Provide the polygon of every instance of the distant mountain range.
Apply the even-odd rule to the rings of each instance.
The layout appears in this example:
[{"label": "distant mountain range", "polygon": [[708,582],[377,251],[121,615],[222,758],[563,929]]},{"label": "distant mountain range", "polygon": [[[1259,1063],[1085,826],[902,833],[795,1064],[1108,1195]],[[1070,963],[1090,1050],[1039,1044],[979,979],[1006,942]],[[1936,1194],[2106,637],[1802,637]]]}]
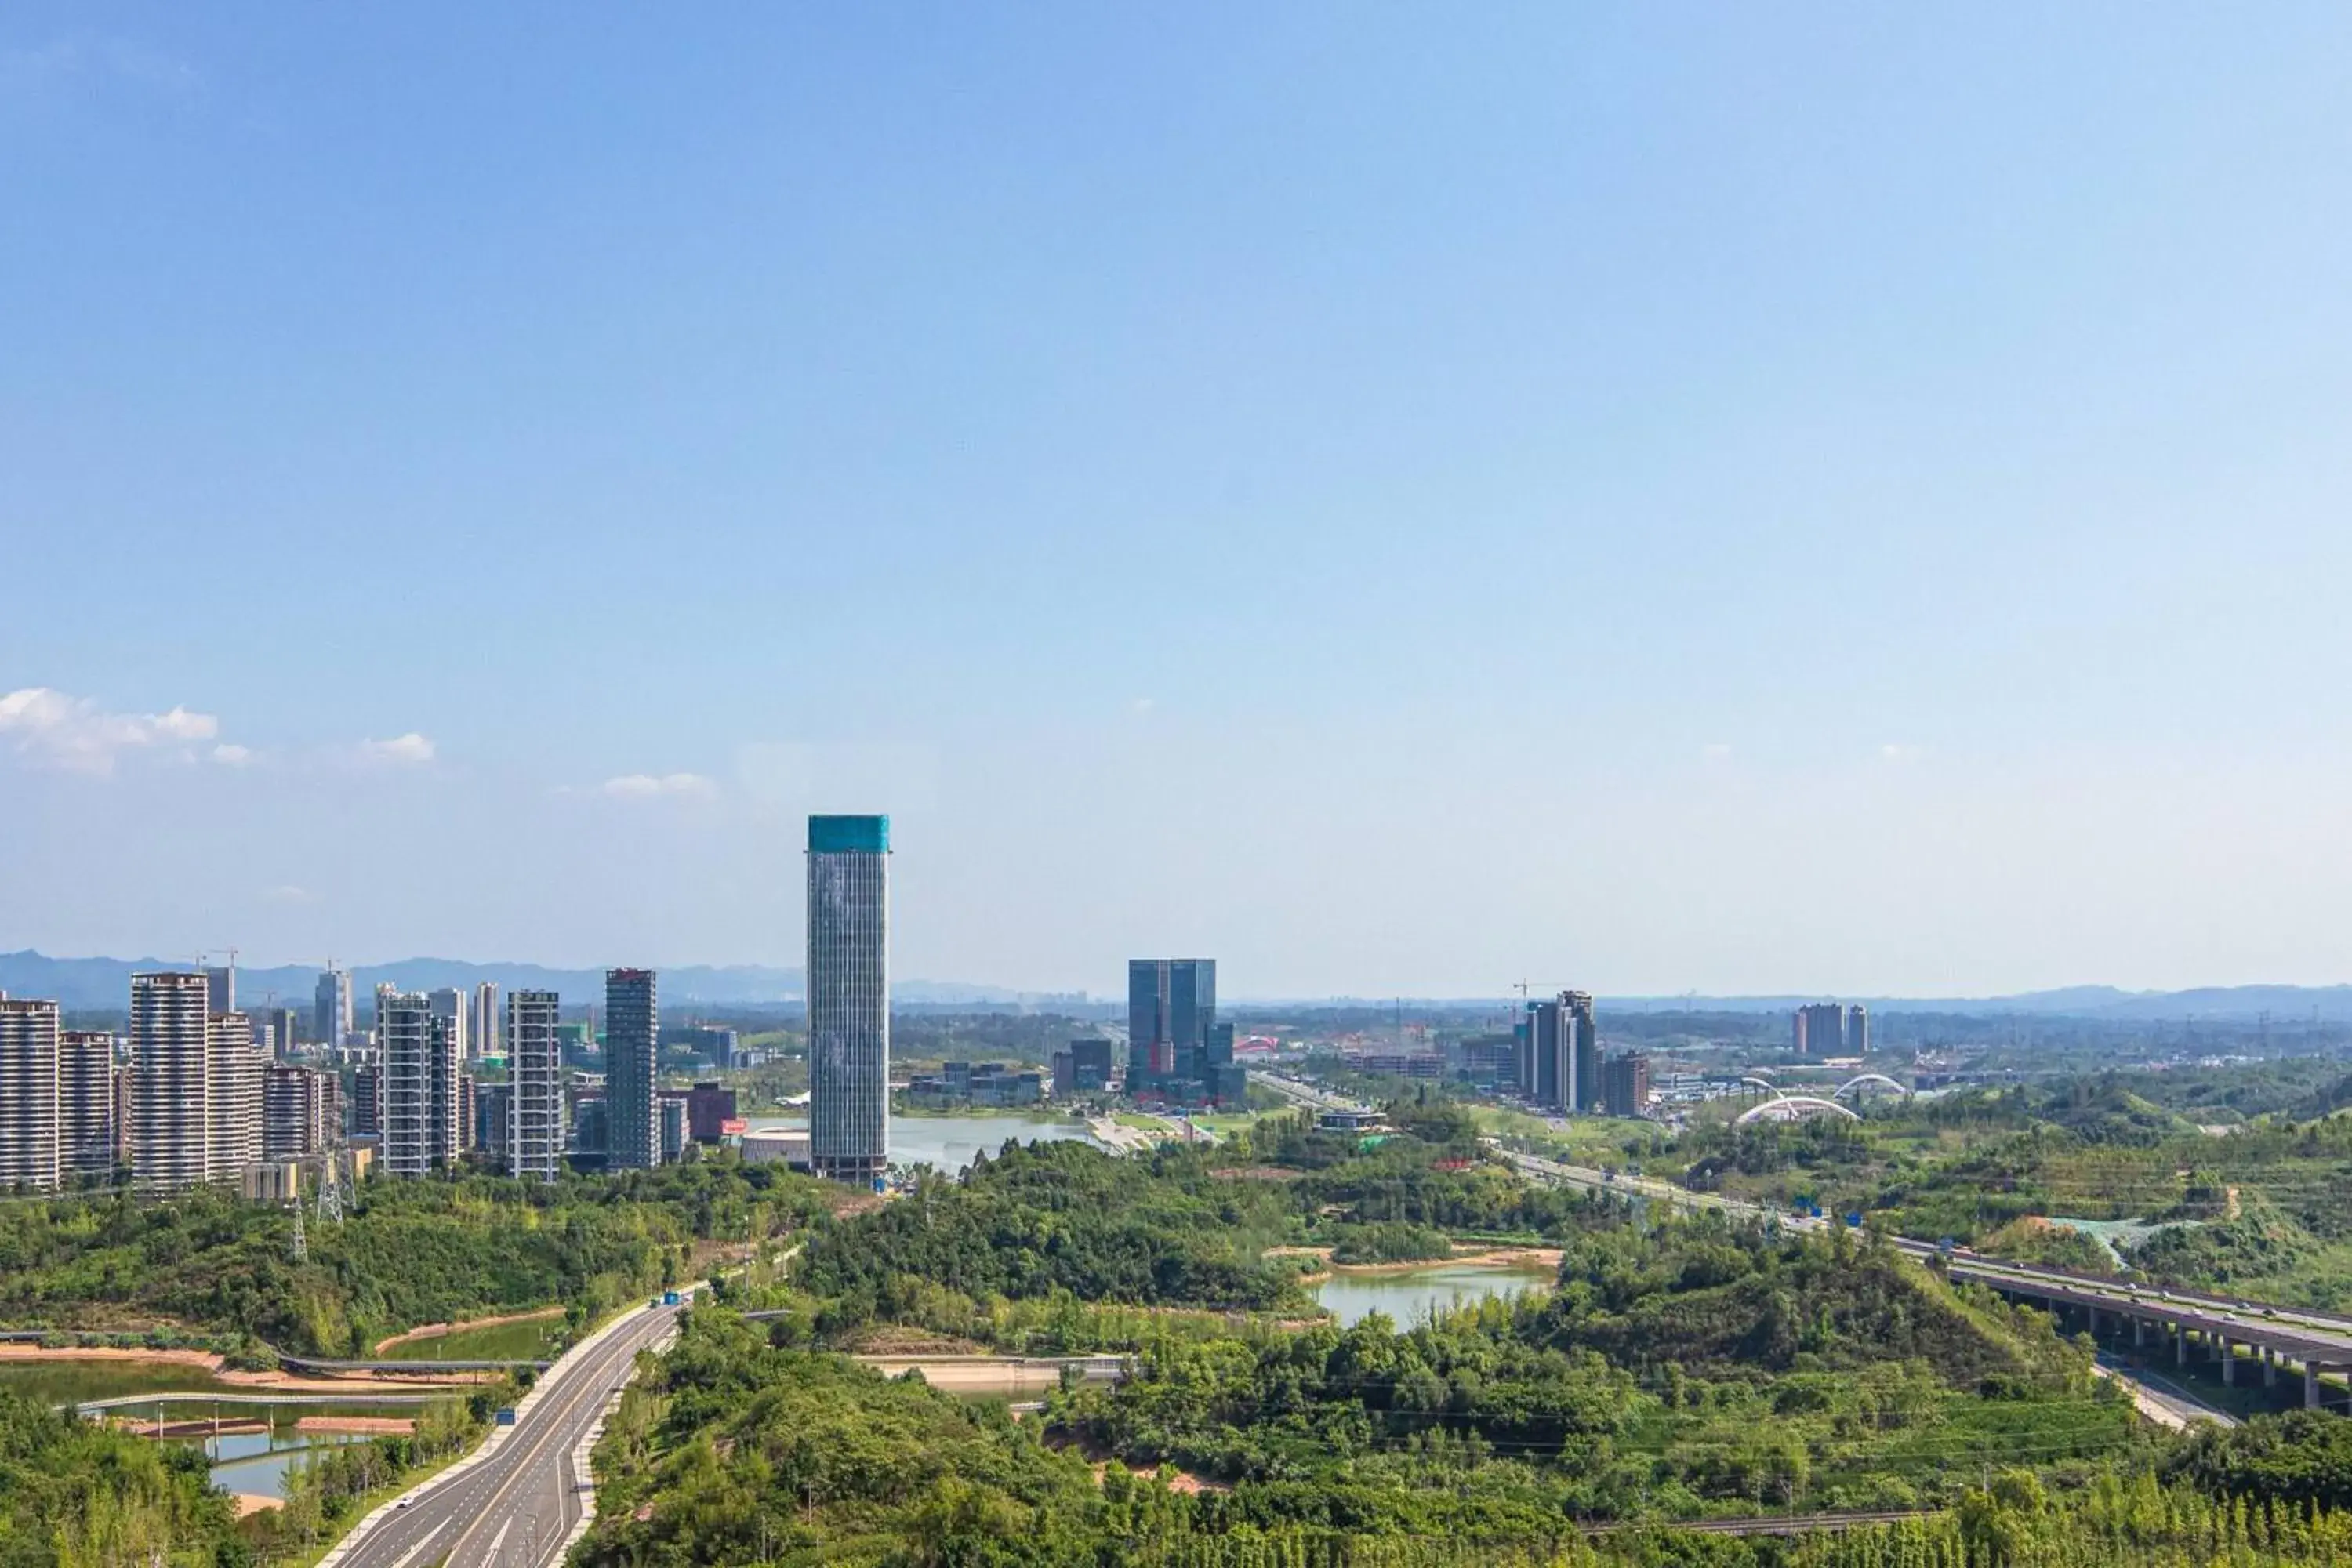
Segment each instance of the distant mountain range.
[{"label": "distant mountain range", "polygon": [[[1985,998],[1947,999],[1843,995],[1837,1001],[1864,1004],[1874,1012],[2063,1016],[2125,1022],[2186,1018],[2253,1020],[2265,1012],[2281,1024],[2311,1019],[2352,1021],[2352,986],[2258,985],[2135,992],[2092,984]],[[363,1001],[381,982],[409,991],[472,986],[486,979],[506,989],[552,989],[568,1000],[592,1001],[603,994],[604,971],[421,957],[354,968],[354,990]],[[159,959],[53,958],[29,950],[0,955],[0,993],[54,999],[71,1008],[121,1008],[127,1005],[131,973],[188,967]],[[803,1001],[804,975],[798,967],[690,965],[659,971],[660,995],[665,1005],[758,1005]],[[1672,996],[1601,996],[1601,1009],[1621,1012],[1782,1012],[1826,997],[1811,994],[1711,996],[1692,994]],[[894,1000],[920,1006],[961,1003],[1078,1005],[1077,999],[970,983],[912,981],[893,985]],[[310,965],[239,969],[237,999],[248,1009],[270,1005],[309,1006],[320,971]],[[1229,1005],[1257,1012],[1268,1007],[1390,1006],[1390,1000],[1297,999],[1286,1004],[1234,997]],[[1466,998],[1443,1005],[1418,997],[1417,1005],[1506,1006],[1508,999]],[[1110,1005],[1098,998],[1087,1011]]]},{"label": "distant mountain range", "polygon": [[[404,990],[469,988],[485,980],[511,989],[551,989],[568,1000],[589,1001],[602,997],[604,976],[602,969],[557,969],[527,963],[474,963],[421,956],[389,963],[354,966],[354,990],[363,1007],[377,984],[390,983]],[[11,995],[56,999],[69,1009],[126,1007],[133,972],[185,969],[189,964],[153,959],[53,958],[27,950],[0,955],[0,991]],[[698,1003],[717,1005],[773,1004],[800,1001],[804,996],[803,970],[757,965],[695,965],[660,970],[659,993],[665,1005]],[[239,967],[236,1000],[249,1011],[273,1005],[309,1007],[320,972],[315,966]],[[917,1004],[1020,1002],[1024,994],[1008,989],[974,984],[915,981],[894,985],[894,997]]]}]

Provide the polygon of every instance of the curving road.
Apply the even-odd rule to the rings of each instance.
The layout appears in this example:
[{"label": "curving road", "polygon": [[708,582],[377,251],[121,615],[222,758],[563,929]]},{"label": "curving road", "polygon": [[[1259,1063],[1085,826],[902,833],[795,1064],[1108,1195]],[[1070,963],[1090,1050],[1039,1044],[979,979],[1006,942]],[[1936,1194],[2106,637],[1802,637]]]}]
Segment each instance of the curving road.
[{"label": "curving road", "polygon": [[554,1363],[521,1405],[514,1426],[496,1429],[478,1454],[409,1494],[405,1503],[380,1508],[322,1561],[319,1568],[427,1568],[446,1561],[448,1568],[535,1568],[556,1561],[594,1507],[583,1458],[575,1469],[574,1457],[615,1394],[632,1379],[635,1354],[666,1340],[674,1331],[680,1308],[637,1308]]}]

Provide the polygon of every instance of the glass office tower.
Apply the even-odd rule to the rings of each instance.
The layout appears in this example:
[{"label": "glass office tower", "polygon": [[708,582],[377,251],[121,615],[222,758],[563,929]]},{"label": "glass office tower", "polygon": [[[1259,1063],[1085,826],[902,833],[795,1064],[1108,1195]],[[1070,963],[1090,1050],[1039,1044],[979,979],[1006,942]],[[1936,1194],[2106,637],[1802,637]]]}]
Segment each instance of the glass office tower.
[{"label": "glass office tower", "polygon": [[818,1175],[868,1184],[884,1176],[888,1154],[889,1000],[887,953],[888,817],[885,816],[812,816],[808,824],[806,985],[809,1031],[811,1161]]},{"label": "glass office tower", "polygon": [[658,1033],[656,974],[649,969],[619,968],[606,972],[605,1007],[606,1103],[609,1119],[608,1166],[614,1169],[652,1168],[662,1163],[657,1106]]}]

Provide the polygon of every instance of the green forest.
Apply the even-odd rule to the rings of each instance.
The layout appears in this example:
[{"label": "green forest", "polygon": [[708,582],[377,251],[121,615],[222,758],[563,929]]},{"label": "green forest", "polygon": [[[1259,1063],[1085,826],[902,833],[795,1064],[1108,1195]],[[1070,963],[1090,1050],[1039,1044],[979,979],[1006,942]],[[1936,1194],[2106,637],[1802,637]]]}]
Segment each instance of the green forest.
[{"label": "green forest", "polygon": [[[793,1283],[694,1311],[679,1347],[625,1400],[597,1458],[613,1500],[583,1550],[590,1563],[1653,1563],[1881,1564],[2328,1563],[2352,1543],[2352,1423],[2301,1415],[2182,1437],[2148,1426],[2049,1316],[1948,1281],[1860,1231],[1800,1235],[1710,1214],[1677,1217],[1612,1195],[1534,1189],[1481,1152],[1466,1115],[1422,1106],[1384,1142],[1315,1133],[1297,1119],[1260,1124],[1244,1165],[1234,1153],[1174,1148],[1120,1161],[1073,1143],[1010,1148],[958,1179],[932,1178],[881,1211],[816,1224]],[[1375,1314],[1345,1330],[1318,1318],[1297,1291],[1300,1244],[1421,1250],[1433,1235],[1539,1236],[1560,1248],[1555,1289],[1399,1324]],[[1029,1352],[1122,1349],[1131,1357],[1123,1381],[1066,1384],[1030,1413],[885,1378],[842,1355],[894,1331]],[[1888,1522],[1794,1540],[1701,1533],[1709,1521],[1863,1512]],[[731,1310],[749,1303],[783,1311],[757,1323]]]},{"label": "green forest", "polygon": [[673,1166],[616,1179],[571,1177],[556,1184],[530,1184],[478,1174],[362,1184],[346,1219],[308,1224],[307,1261],[292,1259],[292,1215],[208,1188],[160,1203],[121,1194],[0,1204],[0,1326],[123,1333],[157,1345],[198,1341],[265,1360],[269,1352],[364,1356],[379,1337],[422,1323],[563,1303],[582,1321],[648,1289],[685,1277],[697,1242],[740,1242],[782,1232],[823,1212],[827,1194],[818,1184],[764,1168],[717,1163]]}]

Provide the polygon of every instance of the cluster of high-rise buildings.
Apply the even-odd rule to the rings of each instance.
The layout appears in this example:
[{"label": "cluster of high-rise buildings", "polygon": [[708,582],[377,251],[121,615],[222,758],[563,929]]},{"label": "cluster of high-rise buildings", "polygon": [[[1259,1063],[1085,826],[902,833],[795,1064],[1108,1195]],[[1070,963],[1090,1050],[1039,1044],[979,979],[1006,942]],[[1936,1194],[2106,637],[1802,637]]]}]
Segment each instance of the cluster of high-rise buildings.
[{"label": "cluster of high-rise buildings", "polygon": [[1649,1059],[1634,1051],[1605,1056],[1600,1043],[1594,1003],[1590,993],[1564,989],[1553,997],[1527,1001],[1523,1017],[1515,1023],[1510,1040],[1510,1082],[1519,1098],[1542,1110],[1562,1115],[1599,1114],[1640,1115],[1650,1100]]},{"label": "cluster of high-rise buildings", "polygon": [[[1132,1097],[1183,1104],[1239,1104],[1246,1099],[1247,1070],[1235,1061],[1235,1026],[1217,1021],[1216,961],[1209,959],[1136,959],[1129,967],[1129,1048],[1125,1090]],[[1072,1042],[1074,1079],[1079,1042]]]},{"label": "cluster of high-rise buildings", "polygon": [[[287,1181],[268,1168],[359,1142],[391,1175],[422,1175],[486,1150],[493,1165],[515,1176],[554,1180],[571,1149],[557,993],[520,989],[500,999],[496,985],[421,992],[378,986],[372,1030],[355,1029],[350,973],[332,968],[320,976],[312,1022],[317,1067],[283,1059],[296,1050],[298,1019],[281,1008],[264,1025],[235,1007],[234,970],[140,973],[131,978],[126,1036],[63,1029],[58,1002],[0,998],[0,1185],[53,1189],[126,1171],[137,1189],[159,1193],[224,1182],[278,1193]],[[608,1165],[642,1167],[676,1155],[688,1135],[687,1091],[659,1091],[655,977],[650,970],[614,969],[606,975],[606,1077],[597,1106],[621,1135],[601,1151]],[[352,1090],[347,1109],[340,1066],[349,1066]]]},{"label": "cluster of high-rise buildings", "polygon": [[[657,979],[652,969],[614,968],[604,975],[602,1085],[564,1068],[566,1044],[594,1044],[593,1029],[561,1023],[562,998],[550,990],[376,988],[372,1028],[359,1028],[352,973],[331,964],[317,981],[304,1054],[319,1065],[289,1060],[303,1032],[292,1008],[254,1016],[236,1009],[235,967],[134,974],[126,1036],[67,1030],[57,1001],[0,999],[0,1186],[48,1190],[125,1173],[139,1190],[161,1193],[226,1182],[278,1194],[289,1184],[271,1164],[316,1155],[348,1142],[371,1149],[376,1166],[394,1176],[420,1176],[473,1157],[518,1177],[554,1180],[569,1158],[599,1157],[606,1168],[650,1168],[735,1127],[732,1091],[716,1084],[662,1089]],[[812,816],[808,842],[808,994],[811,1089],[810,1166],[820,1174],[863,1183],[880,1179],[888,1158],[887,817]],[[723,1058],[734,1056],[734,1031],[698,1028]]]},{"label": "cluster of high-rise buildings", "polygon": [[1800,1006],[1791,1015],[1791,1045],[1796,1055],[1821,1057],[1862,1057],[1870,1054],[1870,1022],[1867,1007],[1861,1003],[1843,1007],[1833,1001]]},{"label": "cluster of high-rise buildings", "polygon": [[338,1142],[342,1120],[335,1076],[277,1060],[273,1047],[292,1032],[290,1017],[259,1022],[235,1008],[234,971],[138,973],[131,983],[127,1040],[108,1032],[65,1030],[57,1001],[0,998],[0,1184],[50,1191],[83,1181],[105,1182],[126,1168],[139,1187],[168,1191],[210,1183],[236,1183],[267,1162],[296,1160],[320,1152]]}]

